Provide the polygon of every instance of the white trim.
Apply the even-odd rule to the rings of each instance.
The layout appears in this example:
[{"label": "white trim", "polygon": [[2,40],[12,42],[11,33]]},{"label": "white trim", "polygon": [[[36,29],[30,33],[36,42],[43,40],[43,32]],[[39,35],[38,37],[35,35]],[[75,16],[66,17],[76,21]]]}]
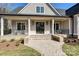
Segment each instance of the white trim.
[{"label": "white trim", "polygon": [[21,13],[24,9],[30,5],[32,3],[28,3],[25,7],[20,10],[17,14]]},{"label": "white trim", "polygon": [[58,13],[61,17],[61,14],[56,10],[54,6],[49,3],[48,4]]},{"label": "white trim", "polygon": [[69,19],[69,34],[73,34],[71,32],[71,19]]},{"label": "white trim", "polygon": [[2,16],[1,18],[1,36],[5,35],[4,34],[4,20]]},{"label": "white trim", "polygon": [[54,35],[54,19],[52,19],[52,35]]},{"label": "white trim", "polygon": [[31,35],[30,31],[31,29],[30,25],[31,26],[30,18],[29,20],[28,18],[28,35]]}]

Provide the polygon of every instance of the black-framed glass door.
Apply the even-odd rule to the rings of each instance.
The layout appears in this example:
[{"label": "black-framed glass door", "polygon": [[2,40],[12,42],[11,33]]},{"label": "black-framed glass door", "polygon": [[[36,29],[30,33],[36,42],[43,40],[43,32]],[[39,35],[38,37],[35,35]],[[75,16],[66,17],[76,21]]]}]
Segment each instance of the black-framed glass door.
[{"label": "black-framed glass door", "polygon": [[36,33],[39,34],[44,34],[45,26],[44,27],[44,22],[36,22]]}]

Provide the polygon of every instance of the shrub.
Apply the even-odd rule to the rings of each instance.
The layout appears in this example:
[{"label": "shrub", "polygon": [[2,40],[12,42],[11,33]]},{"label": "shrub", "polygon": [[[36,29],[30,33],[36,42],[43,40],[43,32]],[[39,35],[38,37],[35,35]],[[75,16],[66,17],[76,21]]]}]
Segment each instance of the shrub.
[{"label": "shrub", "polygon": [[15,39],[11,39],[10,42],[16,41],[15,40]]},{"label": "shrub", "polygon": [[66,43],[70,43],[70,40],[66,38],[64,38],[64,42]]},{"label": "shrub", "polygon": [[9,44],[6,45],[7,47],[11,45]]},{"label": "shrub", "polygon": [[56,36],[52,36],[52,40],[54,40],[60,42],[60,38]]},{"label": "shrub", "polygon": [[7,42],[6,41],[6,39],[2,39],[0,42],[1,43]]},{"label": "shrub", "polygon": [[15,46],[19,46],[19,43],[16,43]]},{"label": "shrub", "polygon": [[20,43],[24,44],[24,39],[23,38],[19,38],[21,39],[17,42]]}]

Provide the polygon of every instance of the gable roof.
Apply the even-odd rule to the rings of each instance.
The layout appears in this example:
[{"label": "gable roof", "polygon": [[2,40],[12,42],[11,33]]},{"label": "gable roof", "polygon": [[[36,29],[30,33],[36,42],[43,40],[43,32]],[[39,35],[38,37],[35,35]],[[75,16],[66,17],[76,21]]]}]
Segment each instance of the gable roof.
[{"label": "gable roof", "polygon": [[61,15],[62,16],[66,16],[65,10],[66,11],[65,9],[56,9]]},{"label": "gable roof", "polygon": [[[52,4],[47,3],[45,4],[49,6],[48,7],[58,15],[61,16],[61,14],[53,7],[55,6],[50,5]],[[18,12],[18,14],[23,11],[26,7],[27,7],[32,3],[28,4]]]},{"label": "gable roof", "polygon": [[79,13],[79,3],[76,4],[68,9],[66,11],[66,15],[71,16],[72,16]]},{"label": "gable roof", "polygon": [[20,11],[23,7],[24,6],[19,6],[21,7],[18,7],[15,9],[10,12],[14,14],[15,14]]}]

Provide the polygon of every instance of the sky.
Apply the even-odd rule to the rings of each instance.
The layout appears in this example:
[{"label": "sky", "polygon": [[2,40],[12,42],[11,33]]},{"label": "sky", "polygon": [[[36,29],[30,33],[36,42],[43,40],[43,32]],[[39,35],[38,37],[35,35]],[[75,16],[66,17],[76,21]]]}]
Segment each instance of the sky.
[{"label": "sky", "polygon": [[52,5],[56,8],[63,9],[67,9],[71,7],[77,3],[55,3]]},{"label": "sky", "polygon": [[[55,8],[62,9],[67,9],[71,7],[77,3],[52,3],[52,4]],[[14,9],[21,6],[24,6],[28,3],[9,3],[8,6],[9,8]]]}]

